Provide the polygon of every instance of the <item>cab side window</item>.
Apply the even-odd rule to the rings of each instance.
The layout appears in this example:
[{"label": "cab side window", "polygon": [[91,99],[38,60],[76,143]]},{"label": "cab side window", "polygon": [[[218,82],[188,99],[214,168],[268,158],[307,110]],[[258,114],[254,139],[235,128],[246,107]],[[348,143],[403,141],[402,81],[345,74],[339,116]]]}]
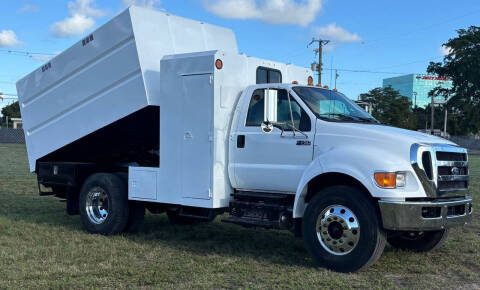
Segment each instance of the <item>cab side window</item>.
[{"label": "cab side window", "polygon": [[246,122],[246,126],[261,126],[261,124],[264,120],[265,102],[265,90],[263,89],[258,89],[256,90],[255,90],[250,101]]},{"label": "cab side window", "polygon": [[[277,123],[286,123],[291,124],[293,116],[293,122],[296,129],[306,132],[311,131],[311,122],[309,117],[305,110],[303,110],[296,100],[290,95],[291,106],[292,114],[290,114],[290,106],[288,98],[288,92],[285,90],[270,89],[270,91],[276,91],[276,105]],[[246,126],[261,126],[261,123],[266,120],[265,115],[265,97],[266,89],[256,89],[252,95],[247,113]],[[284,126],[284,131],[290,131],[292,130],[289,126]]]}]

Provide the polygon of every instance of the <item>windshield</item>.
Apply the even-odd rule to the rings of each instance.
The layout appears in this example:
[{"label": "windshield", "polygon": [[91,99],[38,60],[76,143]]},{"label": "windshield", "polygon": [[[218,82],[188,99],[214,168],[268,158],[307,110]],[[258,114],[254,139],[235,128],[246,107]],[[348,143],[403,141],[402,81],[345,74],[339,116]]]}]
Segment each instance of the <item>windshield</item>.
[{"label": "windshield", "polygon": [[317,117],[317,118],[329,121],[348,121],[359,122],[380,123],[351,100],[344,95],[340,93],[325,89],[310,87],[294,87],[293,90],[307,105]]}]

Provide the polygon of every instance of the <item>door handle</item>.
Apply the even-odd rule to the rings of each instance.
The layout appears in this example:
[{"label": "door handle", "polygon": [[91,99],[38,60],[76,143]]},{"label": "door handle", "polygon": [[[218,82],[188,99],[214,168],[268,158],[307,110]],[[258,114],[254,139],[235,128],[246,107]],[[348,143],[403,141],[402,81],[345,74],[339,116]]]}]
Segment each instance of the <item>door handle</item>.
[{"label": "door handle", "polygon": [[237,135],[237,148],[244,148],[245,146],[245,135]]}]

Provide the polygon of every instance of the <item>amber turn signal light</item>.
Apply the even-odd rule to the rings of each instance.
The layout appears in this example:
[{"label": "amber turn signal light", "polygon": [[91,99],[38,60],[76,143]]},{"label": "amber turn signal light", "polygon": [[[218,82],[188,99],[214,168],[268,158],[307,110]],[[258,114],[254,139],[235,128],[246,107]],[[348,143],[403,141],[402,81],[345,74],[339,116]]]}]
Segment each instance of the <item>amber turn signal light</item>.
[{"label": "amber turn signal light", "polygon": [[396,173],[388,172],[378,172],[374,174],[374,178],[376,182],[378,185],[379,186],[383,188],[395,188],[396,186]]},{"label": "amber turn signal light", "polygon": [[220,70],[221,69],[223,68],[223,61],[221,59],[217,59],[215,63],[216,68]]}]

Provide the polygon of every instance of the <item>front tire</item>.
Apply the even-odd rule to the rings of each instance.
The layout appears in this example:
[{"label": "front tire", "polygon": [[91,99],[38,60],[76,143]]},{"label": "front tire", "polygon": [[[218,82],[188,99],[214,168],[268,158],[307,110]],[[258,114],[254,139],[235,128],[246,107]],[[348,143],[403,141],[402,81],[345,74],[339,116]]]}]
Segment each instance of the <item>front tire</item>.
[{"label": "front tire", "polygon": [[373,264],[382,254],[385,244],[385,237],[380,225],[376,209],[372,201],[359,189],[347,186],[334,186],[322,190],[316,194],[309,203],[306,209],[302,223],[302,229],[305,246],[312,256],[315,262],[320,266],[339,272],[354,272]]},{"label": "front tire", "polygon": [[126,227],[129,215],[129,206],[126,188],[121,178],[115,174],[101,173],[90,175],[84,183],[80,192],[79,205],[79,209],[83,225],[88,232],[97,234],[110,235],[121,233]]},{"label": "front tire", "polygon": [[395,248],[406,250],[411,250],[417,252],[427,252],[432,251],[437,249],[444,243],[448,236],[448,230],[446,229],[444,230],[436,231],[414,232],[406,232],[396,233],[393,235],[388,237],[387,240],[390,245]]}]

